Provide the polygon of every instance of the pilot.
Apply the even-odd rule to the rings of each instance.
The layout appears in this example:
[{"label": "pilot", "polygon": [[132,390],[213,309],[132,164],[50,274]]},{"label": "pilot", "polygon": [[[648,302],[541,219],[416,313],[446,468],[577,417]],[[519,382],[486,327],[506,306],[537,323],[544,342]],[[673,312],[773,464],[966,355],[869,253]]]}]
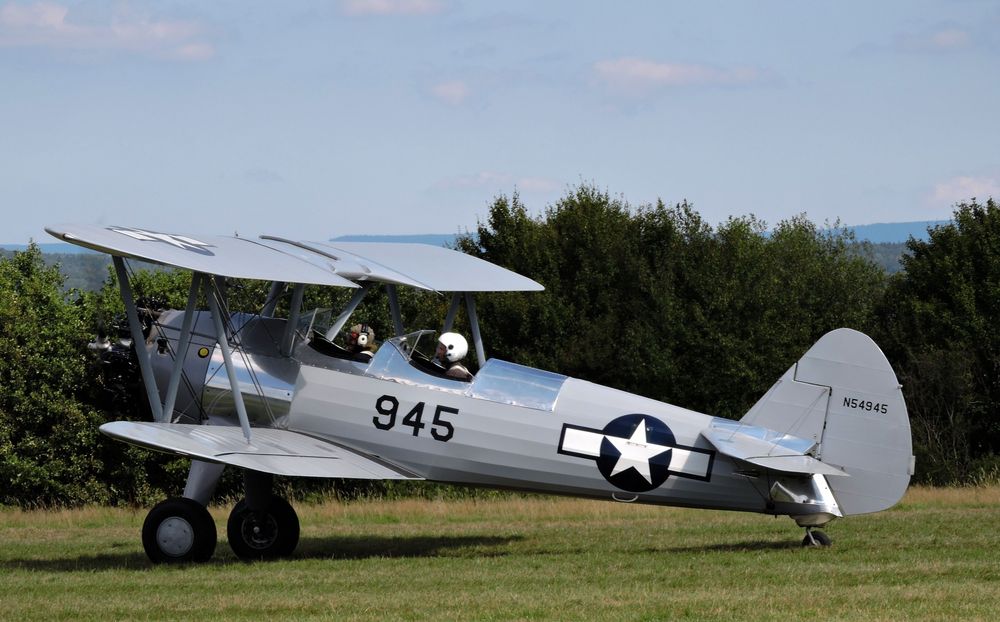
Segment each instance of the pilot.
[{"label": "pilot", "polygon": [[468,343],[462,335],[454,332],[445,332],[439,338],[434,360],[446,370],[445,375],[450,378],[465,381],[471,381],[473,376],[465,366],[460,363],[468,351]]},{"label": "pilot", "polygon": [[369,363],[374,355],[375,345],[375,334],[372,328],[366,323],[359,323],[351,327],[347,340],[347,349],[355,361]]}]

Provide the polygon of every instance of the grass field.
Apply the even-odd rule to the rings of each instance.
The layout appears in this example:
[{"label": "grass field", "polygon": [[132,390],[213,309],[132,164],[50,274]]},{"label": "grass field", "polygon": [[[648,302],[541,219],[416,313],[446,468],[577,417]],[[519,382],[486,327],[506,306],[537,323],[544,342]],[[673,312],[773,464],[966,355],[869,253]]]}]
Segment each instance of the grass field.
[{"label": "grass field", "polygon": [[838,521],[825,530],[834,540],[833,548],[800,549],[801,531],[787,518],[536,497],[480,501],[414,501],[335,503],[297,507],[302,523],[302,540],[294,558],[278,562],[247,564],[235,560],[224,538],[227,507],[212,508],[221,536],[214,560],[202,566],[151,567],[137,537],[146,511],[98,508],[44,512],[0,511],[0,620],[182,620],[336,619],[341,620],[576,620],[1000,620],[1000,487],[960,489],[912,489],[901,504],[889,512]]}]

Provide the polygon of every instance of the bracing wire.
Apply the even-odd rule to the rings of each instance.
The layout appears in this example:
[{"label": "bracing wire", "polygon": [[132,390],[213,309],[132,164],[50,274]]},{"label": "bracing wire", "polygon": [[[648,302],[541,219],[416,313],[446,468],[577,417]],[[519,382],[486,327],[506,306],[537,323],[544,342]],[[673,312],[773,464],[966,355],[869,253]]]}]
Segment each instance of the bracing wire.
[{"label": "bracing wire", "polygon": [[[275,417],[261,383],[249,355],[239,342],[239,335],[249,325],[250,321],[244,322],[238,329],[232,321],[232,315],[229,309],[228,300],[223,298],[213,278],[213,295],[216,295],[222,315],[222,320],[227,333],[231,335],[236,343],[232,348],[243,362],[252,384],[256,393],[260,397],[267,415],[271,423],[275,423]],[[262,319],[262,311],[268,303],[267,299],[262,307],[258,310],[250,314],[252,319]],[[274,345],[278,344],[265,326],[265,330]]]},{"label": "bracing wire", "polygon": [[[137,283],[135,278],[136,273],[128,259],[122,258],[131,286],[140,285],[137,289],[138,298],[142,298],[146,296],[141,290],[141,283]],[[195,389],[189,377],[181,367],[181,382],[190,395],[195,395]],[[199,420],[203,420],[207,418],[207,414],[200,400],[193,400],[197,407]],[[164,326],[159,322],[158,318],[150,315],[151,325],[157,329],[161,335],[164,334]],[[180,353],[175,352],[168,338],[167,343],[168,354],[172,363]],[[166,415],[173,419],[173,412]],[[138,343],[133,345],[137,348],[140,347]]]}]

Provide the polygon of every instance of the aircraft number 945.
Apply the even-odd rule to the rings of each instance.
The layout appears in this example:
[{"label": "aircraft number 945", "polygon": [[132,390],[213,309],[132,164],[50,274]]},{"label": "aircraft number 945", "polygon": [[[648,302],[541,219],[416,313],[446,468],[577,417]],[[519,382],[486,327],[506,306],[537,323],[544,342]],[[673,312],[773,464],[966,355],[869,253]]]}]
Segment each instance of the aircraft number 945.
[{"label": "aircraft number 945", "polygon": [[844,407],[872,412],[876,413],[887,414],[888,410],[888,405],[884,403],[879,403],[865,400],[861,400],[857,398],[851,398],[845,397],[843,403]]},{"label": "aircraft number 945", "polygon": [[[376,400],[375,407],[378,415],[372,418],[375,427],[381,430],[390,430],[395,426],[400,404],[396,397],[389,395],[383,395]],[[430,434],[436,441],[448,442],[454,436],[454,428],[451,422],[441,418],[444,414],[458,415],[459,409],[445,406],[437,405],[434,411],[432,420],[430,424]],[[419,436],[421,431],[428,425],[423,421],[425,402],[419,402],[412,407],[402,419],[401,425],[412,427],[412,436]]]}]

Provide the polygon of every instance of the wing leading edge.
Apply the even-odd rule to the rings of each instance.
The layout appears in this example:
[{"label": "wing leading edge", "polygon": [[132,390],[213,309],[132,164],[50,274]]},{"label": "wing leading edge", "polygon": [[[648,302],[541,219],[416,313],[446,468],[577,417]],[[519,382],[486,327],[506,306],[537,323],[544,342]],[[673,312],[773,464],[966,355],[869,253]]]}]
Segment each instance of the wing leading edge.
[{"label": "wing leading edge", "polygon": [[287,430],[268,428],[254,428],[252,443],[248,444],[239,427],[122,421],[103,424],[99,431],[113,438],[151,449],[278,475],[306,477],[363,479],[424,479],[418,475],[373,456],[353,451],[313,437]]}]

